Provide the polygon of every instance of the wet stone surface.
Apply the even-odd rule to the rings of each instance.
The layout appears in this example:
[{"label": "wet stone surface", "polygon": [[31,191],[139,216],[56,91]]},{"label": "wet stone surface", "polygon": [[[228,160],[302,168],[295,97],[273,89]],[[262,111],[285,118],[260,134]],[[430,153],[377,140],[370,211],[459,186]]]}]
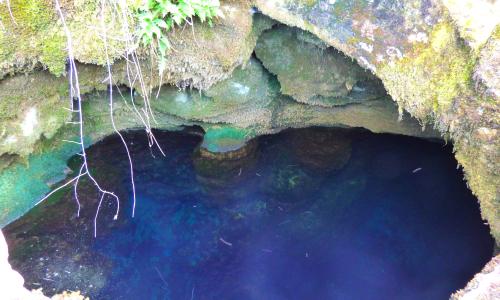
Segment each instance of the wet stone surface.
[{"label": "wet stone surface", "polygon": [[[412,138],[371,134],[361,130],[322,129],[317,128],[290,131],[260,138],[240,155],[220,160],[199,153],[200,137],[183,133],[157,132],[157,138],[165,151],[166,158],[154,149],[150,151],[143,132],[126,133],[134,162],[137,196],[136,216],[131,218],[132,198],[126,155],[118,138],[112,137],[88,149],[93,172],[103,186],[116,192],[121,197],[119,220],[113,221],[116,203],[107,198],[100,211],[94,239],[94,221],[99,195],[87,180],[82,180],[78,190],[82,207],[79,216],[72,189],[63,190],[4,229],[11,253],[10,264],[24,276],[28,288],[43,288],[48,295],[65,290],[78,290],[95,299],[443,299],[462,287],[492,256],[493,242],[480,217],[477,202],[465,185],[448,146]],[[73,171],[78,169],[78,157],[69,162]]]}]

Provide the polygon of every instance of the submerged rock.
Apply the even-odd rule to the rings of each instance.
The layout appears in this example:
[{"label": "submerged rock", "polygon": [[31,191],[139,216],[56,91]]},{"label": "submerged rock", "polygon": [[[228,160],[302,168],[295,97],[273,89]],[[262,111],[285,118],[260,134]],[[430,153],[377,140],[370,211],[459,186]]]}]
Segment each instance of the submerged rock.
[{"label": "submerged rock", "polygon": [[217,194],[225,201],[224,192],[224,187],[244,178],[256,163],[258,142],[257,139],[253,139],[236,149],[223,152],[213,152],[208,150],[201,145],[196,149],[193,155],[193,162],[196,172],[197,180],[201,182],[206,190],[211,194]]},{"label": "submerged rock", "polygon": [[14,300],[18,299],[21,300],[47,300],[51,299],[56,300],[89,300],[80,294],[80,292],[70,292],[64,291],[63,293],[55,295],[51,298],[46,297],[42,292],[42,288],[29,290],[23,286],[24,280],[22,276],[11,267],[8,260],[9,255],[6,242],[2,231],[0,231],[0,276],[2,279],[0,283],[0,288],[3,299]]},{"label": "submerged rock", "polygon": [[322,130],[318,128],[305,129],[294,131],[290,133],[290,144],[294,151],[299,161],[305,166],[315,171],[321,171],[328,172],[341,169],[346,165],[350,158],[351,154],[351,139],[348,132],[343,130]]}]

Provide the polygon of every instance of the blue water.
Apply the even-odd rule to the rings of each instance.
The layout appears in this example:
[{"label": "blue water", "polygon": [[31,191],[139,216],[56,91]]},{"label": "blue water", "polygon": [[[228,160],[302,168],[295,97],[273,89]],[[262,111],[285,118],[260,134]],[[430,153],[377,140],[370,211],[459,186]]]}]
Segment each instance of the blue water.
[{"label": "blue water", "polygon": [[112,221],[115,204],[108,200],[100,214],[97,239],[92,237],[97,195],[88,182],[82,181],[79,200],[83,203],[82,217],[76,218],[76,206],[70,189],[31,212],[5,229],[12,254],[11,263],[26,277],[26,285],[31,288],[43,287],[49,294],[68,289],[79,290],[96,299],[447,299],[452,292],[463,287],[492,256],[493,242],[480,216],[477,201],[466,187],[462,173],[453,157],[450,146],[412,138],[388,135],[376,135],[358,130],[305,129],[259,138],[256,152],[241,160],[216,162],[201,158],[195,150],[200,141],[199,137],[185,133],[156,133],[166,153],[164,159],[157,150],[150,151],[142,133],[127,134],[135,164],[137,195],[135,218],[131,218],[131,194],[125,154],[118,139],[112,138],[89,149],[95,172],[104,184],[117,189],[122,198],[122,211],[117,221]]}]

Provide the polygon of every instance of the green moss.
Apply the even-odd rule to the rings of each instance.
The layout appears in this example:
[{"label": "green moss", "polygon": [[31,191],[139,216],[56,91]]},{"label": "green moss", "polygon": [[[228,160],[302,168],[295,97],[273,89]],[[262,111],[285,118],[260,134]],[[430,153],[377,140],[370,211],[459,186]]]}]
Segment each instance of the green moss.
[{"label": "green moss", "polygon": [[53,34],[43,39],[39,46],[41,50],[40,58],[40,62],[47,66],[50,71],[56,76],[64,74],[65,70],[66,61],[67,53],[65,49],[66,39],[61,35],[57,33],[53,33]]},{"label": "green moss", "polygon": [[9,97],[2,97],[0,103],[0,122],[15,118],[19,109],[19,105],[20,105],[23,99],[23,97],[19,95],[13,95]]},{"label": "green moss", "polygon": [[28,69],[34,67],[39,60],[56,75],[61,75],[64,71],[65,55],[64,45],[65,41],[55,33],[62,34],[57,22],[57,18],[52,1],[48,0],[26,1],[19,0],[11,1],[10,6],[11,16],[7,5],[0,5],[0,19],[4,27],[0,36],[0,71],[2,71],[10,73],[18,68],[26,67]]},{"label": "green moss", "polygon": [[[64,74],[66,57],[66,42],[64,33],[55,10],[53,1],[49,0],[26,1],[20,0],[10,0],[10,8],[13,15],[12,19],[6,5],[0,5],[0,20],[4,26],[0,28],[0,78],[7,74],[30,71],[41,64],[57,76]],[[104,45],[103,40],[96,36],[97,31],[94,27],[99,26],[98,1],[89,0],[87,1],[71,1],[61,2],[62,8],[65,14],[67,24],[73,36],[74,52],[75,57],[81,62],[99,64],[105,64]],[[108,40],[108,54],[112,61],[122,55],[126,49],[124,23],[122,18],[116,18],[116,12],[111,8],[106,10],[105,22],[110,24],[107,28],[107,35],[115,37]],[[131,16],[127,20],[129,30],[133,31],[134,22]],[[138,4],[134,3],[134,7]]]},{"label": "green moss", "polygon": [[[10,8],[10,12],[6,5],[0,5],[0,15],[1,19],[6,21],[9,20],[10,25],[19,30],[29,31],[33,32],[40,31],[46,28],[55,21],[55,11],[52,9],[53,7],[52,1],[48,0],[24,1],[26,0],[9,0]],[[10,16],[11,11],[12,12],[13,20]]]},{"label": "green moss", "polygon": [[455,157],[465,171],[465,176],[469,187],[480,201],[480,205],[482,217],[487,220],[490,227],[491,233],[497,242],[497,245],[500,245],[500,218],[497,217],[500,215],[500,207],[498,191],[500,184],[500,176],[497,174],[492,174],[484,160],[485,147],[479,145],[474,147],[467,144],[463,145],[459,142],[455,144]]},{"label": "green moss", "polygon": [[491,37],[496,40],[500,40],[500,25],[498,25],[494,28],[496,29],[494,30]]},{"label": "green moss", "polygon": [[298,3],[299,5],[308,6],[306,7],[311,7],[315,6],[318,2],[317,0],[299,0],[294,2]]},{"label": "green moss", "polygon": [[460,95],[467,92],[471,87],[471,79],[473,67],[475,62],[470,53],[468,48],[460,42],[452,24],[448,22],[444,22],[437,25],[430,34],[430,43],[418,46],[412,52],[405,54],[404,58],[381,66],[378,72],[389,92],[400,105],[422,120],[428,120],[433,116],[449,109],[452,102]]}]

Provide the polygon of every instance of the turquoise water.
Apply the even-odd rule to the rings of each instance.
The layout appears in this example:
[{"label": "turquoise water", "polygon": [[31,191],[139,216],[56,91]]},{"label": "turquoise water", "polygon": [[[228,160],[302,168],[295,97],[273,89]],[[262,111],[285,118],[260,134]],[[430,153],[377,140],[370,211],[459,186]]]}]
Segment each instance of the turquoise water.
[{"label": "turquoise water", "polygon": [[93,220],[99,196],[87,181],[82,181],[78,192],[83,206],[80,217],[76,217],[76,205],[70,188],[4,229],[11,251],[11,263],[26,278],[26,287],[42,288],[49,294],[64,290],[78,290],[94,299],[447,299],[454,290],[461,288],[492,256],[493,242],[480,216],[477,201],[468,190],[449,146],[407,137],[371,134],[360,130],[330,130],[317,128],[291,131],[258,139],[256,148],[242,159],[218,161],[205,158],[196,151],[201,138],[185,133],[156,133],[166,153],[165,159],[157,150],[150,151],[143,133],[127,133],[135,164],[137,195],[135,218],[131,218],[131,194],[125,153],[118,138],[110,138],[88,150],[94,171],[104,185],[117,191],[122,200],[119,220],[112,221],[116,203],[106,200],[98,220],[97,238],[93,238]]}]

